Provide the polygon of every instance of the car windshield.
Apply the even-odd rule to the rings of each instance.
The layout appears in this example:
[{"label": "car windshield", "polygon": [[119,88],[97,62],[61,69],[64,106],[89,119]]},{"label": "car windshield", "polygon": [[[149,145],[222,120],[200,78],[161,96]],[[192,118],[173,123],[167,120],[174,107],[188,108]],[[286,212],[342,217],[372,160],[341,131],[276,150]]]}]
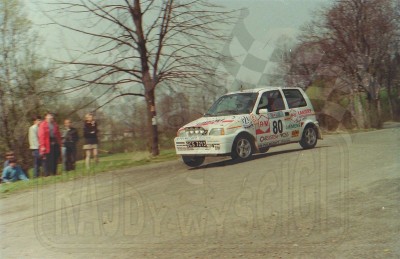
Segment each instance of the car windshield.
[{"label": "car windshield", "polygon": [[215,116],[221,116],[241,114],[248,114],[252,111],[258,95],[258,93],[239,93],[233,94],[225,95],[218,99],[211,107],[205,115],[206,117]]}]

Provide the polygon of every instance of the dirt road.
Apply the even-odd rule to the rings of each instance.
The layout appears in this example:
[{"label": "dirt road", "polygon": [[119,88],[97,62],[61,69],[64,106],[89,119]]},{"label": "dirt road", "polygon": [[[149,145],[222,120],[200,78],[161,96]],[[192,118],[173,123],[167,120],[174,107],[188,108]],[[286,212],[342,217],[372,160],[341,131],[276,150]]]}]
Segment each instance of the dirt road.
[{"label": "dirt road", "polygon": [[220,158],[207,159],[204,167],[191,171],[179,161],[175,161],[94,176],[79,180],[59,183],[12,195],[0,200],[1,216],[0,222],[1,258],[220,258],[400,258],[400,128],[391,128],[374,132],[328,136],[312,150],[303,151],[296,143],[272,149],[266,154],[256,155],[251,161],[239,163]]}]

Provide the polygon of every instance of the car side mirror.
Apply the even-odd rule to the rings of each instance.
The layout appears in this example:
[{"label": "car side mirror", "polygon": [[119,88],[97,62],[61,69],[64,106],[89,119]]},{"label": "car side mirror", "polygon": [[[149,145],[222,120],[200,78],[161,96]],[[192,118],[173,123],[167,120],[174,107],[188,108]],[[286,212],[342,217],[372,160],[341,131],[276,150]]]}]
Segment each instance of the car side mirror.
[{"label": "car side mirror", "polygon": [[259,110],[259,114],[267,114],[268,113],[268,109],[264,108]]}]

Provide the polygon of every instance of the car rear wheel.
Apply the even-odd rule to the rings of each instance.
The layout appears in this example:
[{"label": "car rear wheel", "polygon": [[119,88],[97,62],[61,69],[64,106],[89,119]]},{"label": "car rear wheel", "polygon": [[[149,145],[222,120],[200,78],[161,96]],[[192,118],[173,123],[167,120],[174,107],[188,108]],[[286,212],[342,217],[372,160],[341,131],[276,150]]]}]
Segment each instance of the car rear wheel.
[{"label": "car rear wheel", "polygon": [[301,145],[303,149],[310,149],[315,147],[317,143],[317,134],[316,130],[314,126],[310,125],[311,126],[308,126],[304,129],[301,141],[300,140],[300,145]]},{"label": "car rear wheel", "polygon": [[232,151],[231,155],[232,159],[237,159],[244,160],[250,158],[253,152],[253,147],[252,142],[249,137],[242,135],[243,136],[238,136],[235,140],[233,144]]},{"label": "car rear wheel", "polygon": [[205,157],[203,156],[182,156],[182,159],[185,164],[190,167],[197,167],[201,165],[205,161]]}]

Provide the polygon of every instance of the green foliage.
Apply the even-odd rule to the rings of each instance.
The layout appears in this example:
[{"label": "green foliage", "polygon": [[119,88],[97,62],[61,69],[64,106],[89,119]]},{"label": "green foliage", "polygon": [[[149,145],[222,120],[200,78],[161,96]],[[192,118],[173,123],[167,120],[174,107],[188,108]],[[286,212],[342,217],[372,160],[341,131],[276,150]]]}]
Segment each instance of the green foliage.
[{"label": "green foliage", "polygon": [[323,89],[321,86],[322,81],[320,84],[316,84],[311,86],[307,88],[306,92],[313,105],[315,111],[317,112],[321,111],[324,106],[325,102],[326,101],[321,98]]},{"label": "green foliage", "polygon": [[381,101],[381,105],[382,113],[381,112],[382,120],[385,121],[389,121],[393,118],[390,117],[390,110],[391,108],[389,102],[389,97],[387,89],[382,89],[379,94],[379,96]]},{"label": "green foliage", "polygon": [[[126,152],[134,152],[145,151],[149,150],[148,140],[146,138],[132,137],[121,137],[123,138],[112,141],[102,141],[99,146],[100,146],[100,155],[105,154],[112,154]],[[168,150],[174,148],[174,144],[173,140],[176,134],[176,132],[173,134],[167,134],[163,132],[159,134],[159,144],[161,150]]]},{"label": "green foliage", "polygon": [[[8,184],[4,183],[0,184],[0,197],[4,197],[11,193],[43,186],[59,182],[65,182],[77,180],[86,177],[101,173],[104,173],[139,166],[174,160],[178,158],[174,150],[162,150],[159,156],[153,157],[147,152],[135,152],[107,155],[102,155],[98,164],[93,166],[91,170],[86,170],[85,165],[83,160],[77,162],[76,169],[75,171],[65,172],[55,176],[43,177],[38,178],[27,181],[19,181]],[[61,165],[59,165],[59,172],[61,172]],[[32,171],[29,171],[29,175],[32,176]]]}]

